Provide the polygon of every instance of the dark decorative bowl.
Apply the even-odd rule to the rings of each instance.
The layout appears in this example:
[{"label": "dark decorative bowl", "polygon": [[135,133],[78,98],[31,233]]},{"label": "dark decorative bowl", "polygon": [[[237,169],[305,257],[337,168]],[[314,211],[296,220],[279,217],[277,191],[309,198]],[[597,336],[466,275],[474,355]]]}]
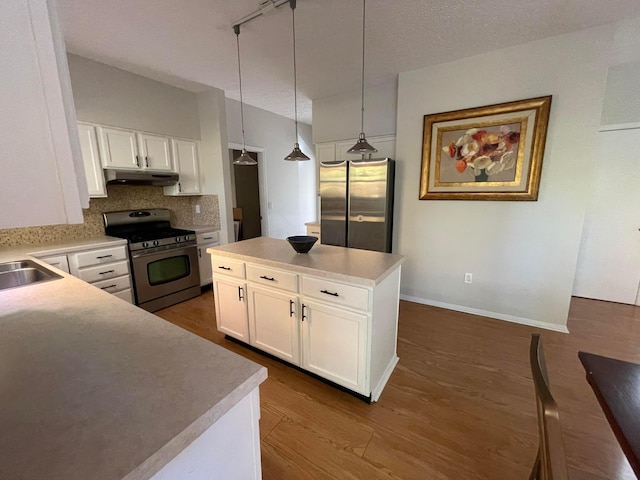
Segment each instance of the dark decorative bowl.
[{"label": "dark decorative bowl", "polygon": [[307,253],[313,246],[318,239],[313,236],[304,236],[291,236],[286,239],[291,245],[297,253]]}]

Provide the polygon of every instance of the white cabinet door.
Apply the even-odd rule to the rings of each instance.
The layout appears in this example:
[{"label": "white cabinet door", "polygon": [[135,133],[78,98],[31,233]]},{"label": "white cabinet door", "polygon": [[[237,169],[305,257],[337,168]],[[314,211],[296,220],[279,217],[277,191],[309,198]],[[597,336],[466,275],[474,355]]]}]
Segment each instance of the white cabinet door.
[{"label": "white cabinet door", "polygon": [[198,250],[198,263],[199,267],[200,279],[200,286],[211,285],[213,280],[212,269],[211,255],[206,252],[207,248],[219,245],[218,241],[210,243],[202,244],[199,243],[197,246]]},{"label": "white cabinet door", "polygon": [[364,395],[370,394],[366,390],[366,378],[367,354],[366,347],[368,316],[331,307],[303,299],[301,307],[302,349],[302,367],[336,383]]},{"label": "white cabinet door", "polygon": [[56,2],[44,0],[0,1],[0,56],[2,63],[0,78],[0,146],[2,170],[0,229],[8,228],[83,222],[82,208],[88,208],[88,199],[76,126],[76,120],[65,49],[56,14]]},{"label": "white cabinet door", "polygon": [[140,152],[140,167],[145,169],[157,171],[172,171],[174,170],[171,158],[169,139],[165,137],[143,133],[138,133],[138,141]]},{"label": "white cabinet door", "polygon": [[95,126],[87,124],[78,123],[78,131],[80,140],[80,144],[84,166],[84,171],[86,178],[89,196],[92,197],[105,197],[107,196],[103,171],[100,159],[96,131]]},{"label": "white cabinet door", "polygon": [[197,142],[188,140],[171,139],[171,144],[175,168],[179,174],[179,181],[177,185],[169,187],[165,187],[164,191],[165,195],[192,195],[200,193],[200,184],[199,165],[198,146]]},{"label": "white cabinet door", "polygon": [[106,168],[135,169],[139,169],[141,164],[137,146],[136,137],[134,132],[126,130],[103,127],[98,127],[99,132],[103,165]]},{"label": "white cabinet door", "polygon": [[249,344],[248,316],[247,314],[246,291],[246,284],[243,282],[238,282],[230,278],[218,276],[213,280],[216,317],[218,329],[226,334],[243,341]]},{"label": "white cabinet door", "polygon": [[316,144],[316,159],[318,163],[322,162],[331,161],[336,161],[336,148],[334,143],[320,144]]},{"label": "white cabinet door", "polygon": [[297,296],[251,285],[249,289],[249,321],[251,345],[282,359],[299,366],[299,323],[297,314],[298,304]]}]

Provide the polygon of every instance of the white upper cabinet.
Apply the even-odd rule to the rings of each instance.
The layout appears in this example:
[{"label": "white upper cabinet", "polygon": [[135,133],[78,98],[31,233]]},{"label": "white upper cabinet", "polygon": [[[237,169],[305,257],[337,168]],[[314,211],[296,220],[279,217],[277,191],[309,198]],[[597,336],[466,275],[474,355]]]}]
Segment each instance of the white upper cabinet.
[{"label": "white upper cabinet", "polygon": [[104,168],[113,169],[145,170],[162,171],[174,171],[170,150],[169,138],[157,135],[110,127],[99,127],[100,144]]},{"label": "white upper cabinet", "polygon": [[88,197],[76,124],[76,120],[65,48],[56,13],[54,0],[3,0],[0,4],[0,17],[2,24],[0,31],[0,57],[2,61],[2,72],[0,76],[0,103],[2,110],[0,117],[0,149],[2,157],[3,177],[0,199],[2,210],[0,217],[0,228],[8,228],[83,222],[82,208],[88,207]]},{"label": "white upper cabinet", "polygon": [[175,168],[179,174],[179,181],[175,186],[165,187],[164,191],[165,195],[194,195],[200,193],[199,157],[198,152],[198,143],[191,140],[171,139],[171,143],[173,158],[175,164]]},{"label": "white upper cabinet", "polygon": [[138,133],[137,137],[139,146],[140,164],[141,168],[157,171],[173,171],[173,168],[168,138],[160,136],[143,133]]},{"label": "white upper cabinet", "polygon": [[87,186],[90,197],[105,197],[107,196],[103,171],[100,159],[95,126],[88,124],[78,123],[78,130],[82,155],[84,166],[84,172],[86,176]]},{"label": "white upper cabinet", "polygon": [[104,168],[133,169],[140,169],[141,167],[135,132],[127,130],[104,127],[98,127],[100,138],[102,155]]}]

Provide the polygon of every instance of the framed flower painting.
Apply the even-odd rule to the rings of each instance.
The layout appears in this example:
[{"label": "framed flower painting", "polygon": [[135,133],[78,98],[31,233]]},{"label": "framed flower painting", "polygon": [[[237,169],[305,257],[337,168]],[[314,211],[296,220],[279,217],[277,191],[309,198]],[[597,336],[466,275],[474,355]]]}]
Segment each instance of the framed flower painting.
[{"label": "framed flower painting", "polygon": [[531,201],[537,200],[551,101],[551,96],[535,98],[481,107],[434,114],[424,116],[423,145],[420,187],[420,200],[508,200]]}]

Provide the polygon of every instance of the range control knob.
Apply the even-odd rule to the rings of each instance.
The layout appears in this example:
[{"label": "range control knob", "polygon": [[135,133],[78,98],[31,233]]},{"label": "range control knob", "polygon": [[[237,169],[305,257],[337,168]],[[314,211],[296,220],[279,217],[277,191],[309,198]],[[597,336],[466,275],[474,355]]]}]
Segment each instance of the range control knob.
[{"label": "range control knob", "polygon": [[154,240],[153,243],[154,246],[159,246],[159,242],[158,240]]},{"label": "range control knob", "polygon": [[178,243],[182,241],[182,238],[178,236],[178,237],[175,238],[176,242],[178,242]]},{"label": "range control knob", "polygon": [[193,239],[192,238],[191,235],[185,235],[184,239],[185,241],[189,241]]},{"label": "range control knob", "polygon": [[147,248],[149,247],[149,243],[147,242],[142,242],[142,246],[143,248]]}]

